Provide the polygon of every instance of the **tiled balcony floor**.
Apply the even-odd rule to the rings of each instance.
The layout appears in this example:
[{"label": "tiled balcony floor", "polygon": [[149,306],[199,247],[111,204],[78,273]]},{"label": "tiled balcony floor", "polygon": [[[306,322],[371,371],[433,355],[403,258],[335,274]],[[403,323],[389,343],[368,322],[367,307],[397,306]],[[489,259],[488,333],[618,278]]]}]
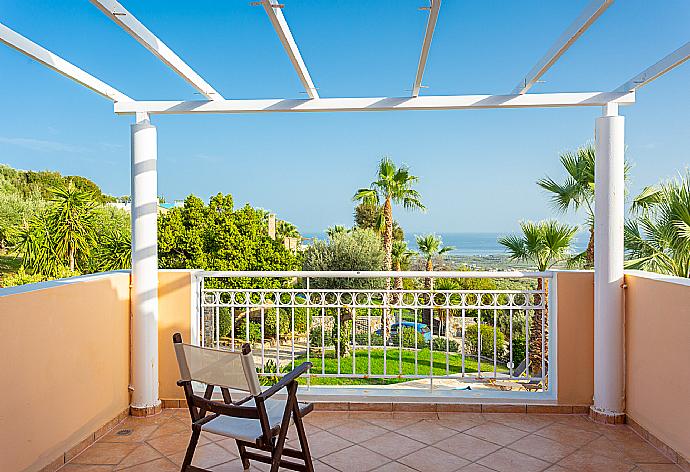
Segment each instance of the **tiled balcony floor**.
[{"label": "tiled balcony floor", "polygon": [[[680,471],[670,460],[624,425],[606,426],[593,423],[586,416],[570,415],[439,413],[406,413],[324,412],[316,411],[305,418],[316,471],[362,472],[367,471],[501,472],[558,471],[622,471],[653,472]],[[165,410],[159,416],[142,419],[130,417],[63,467],[60,472],[114,471],[178,471],[186,448],[190,432],[188,412],[184,410]],[[202,435],[193,464],[220,472],[243,471],[234,441],[213,435]],[[252,470],[269,470],[268,465],[252,463]],[[132,430],[131,435],[121,436],[116,433],[124,429]],[[293,430],[290,438],[297,438]]]}]

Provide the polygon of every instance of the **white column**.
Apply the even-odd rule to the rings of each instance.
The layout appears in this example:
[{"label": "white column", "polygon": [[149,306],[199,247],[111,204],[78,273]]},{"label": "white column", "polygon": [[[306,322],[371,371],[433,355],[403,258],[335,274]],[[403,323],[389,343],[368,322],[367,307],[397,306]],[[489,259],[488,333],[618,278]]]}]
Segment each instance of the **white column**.
[{"label": "white column", "polygon": [[624,335],[624,316],[623,271],[624,249],[623,233],[624,225],[624,117],[618,115],[617,104],[610,104],[604,108],[604,115],[596,120],[595,140],[596,152],[595,177],[595,215],[594,306],[594,410],[610,415],[623,413],[625,396]]},{"label": "white column", "polygon": [[158,362],[158,267],[157,244],[157,130],[150,122],[146,114],[137,114],[137,122],[131,128],[131,178],[132,268],[131,308],[132,312],[132,382],[133,386],[132,407],[138,409],[151,408],[159,405]]}]

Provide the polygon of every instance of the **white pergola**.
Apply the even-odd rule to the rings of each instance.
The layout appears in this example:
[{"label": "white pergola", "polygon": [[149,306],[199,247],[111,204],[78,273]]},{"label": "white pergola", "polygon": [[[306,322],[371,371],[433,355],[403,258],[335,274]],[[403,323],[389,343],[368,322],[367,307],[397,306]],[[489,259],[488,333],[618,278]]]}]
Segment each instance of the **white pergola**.
[{"label": "white pergola", "polygon": [[295,99],[228,100],[219,93],[116,0],[90,0],[92,4],[196,89],[206,99],[190,101],[146,101],[133,99],[55,54],[0,23],[0,41],[74,81],[113,101],[115,114],[136,115],[131,130],[132,254],[132,379],[133,385],[132,408],[143,409],[159,406],[158,384],[157,213],[157,133],[150,121],[151,114],[212,114],[346,112],[571,107],[602,106],[602,116],[596,119],[595,231],[594,366],[594,410],[612,416],[624,411],[624,321],[623,306],[624,144],[624,118],[618,114],[618,106],[634,104],[637,90],[690,58],[690,41],[612,91],[596,91],[581,93],[528,93],[559,59],[612,4],[614,0],[593,0],[508,95],[464,95],[444,96],[420,95],[423,76],[441,6],[441,0],[430,0],[427,23],[411,94],[403,97],[327,98],[320,97],[283,14],[283,5],[274,0],[263,0],[252,3],[264,8],[309,98]]}]

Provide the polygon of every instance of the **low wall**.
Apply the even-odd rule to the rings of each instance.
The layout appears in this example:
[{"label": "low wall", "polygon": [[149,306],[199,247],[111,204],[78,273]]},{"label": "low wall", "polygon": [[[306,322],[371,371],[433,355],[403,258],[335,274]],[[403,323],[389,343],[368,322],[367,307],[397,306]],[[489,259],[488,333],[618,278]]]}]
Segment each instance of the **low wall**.
[{"label": "low wall", "polygon": [[94,433],[122,414],[128,407],[130,311],[129,286],[129,272],[116,272],[36,284],[0,290],[0,358],[2,362],[2,401],[0,405],[0,471],[34,471],[63,460],[65,452],[93,441]]},{"label": "low wall", "polygon": [[594,382],[593,370],[594,362],[594,304],[593,300],[594,286],[594,277],[592,271],[558,271],[556,275],[556,301],[558,306],[557,317],[557,373],[558,403],[564,405],[592,405]]},{"label": "low wall", "polygon": [[626,412],[628,417],[683,456],[686,460],[690,459],[690,280],[630,270],[625,277],[626,289]]},{"label": "low wall", "polygon": [[175,384],[180,377],[172,341],[173,333],[181,332],[184,342],[190,342],[191,338],[192,282],[192,272],[181,270],[160,270],[158,294],[159,298],[159,394],[164,406],[178,406],[177,401],[184,398],[182,389]]}]

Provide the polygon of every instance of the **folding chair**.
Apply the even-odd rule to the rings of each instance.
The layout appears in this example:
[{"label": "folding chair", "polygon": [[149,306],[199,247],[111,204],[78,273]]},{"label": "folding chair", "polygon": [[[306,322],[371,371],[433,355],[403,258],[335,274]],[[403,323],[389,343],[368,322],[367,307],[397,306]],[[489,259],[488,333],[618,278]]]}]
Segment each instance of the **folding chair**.
[{"label": "folding chair", "polygon": [[[298,385],[297,378],[311,368],[312,364],[308,362],[302,364],[281,378],[279,382],[262,392],[249,344],[243,344],[241,352],[222,351],[183,344],[181,335],[177,332],[172,338],[179,366],[181,378],[177,383],[184,391],[192,422],[192,435],[181,468],[182,472],[195,472],[207,470],[190,465],[201,433],[207,432],[235,439],[243,466],[246,471],[250,466],[250,459],[271,465],[271,472],[276,472],[280,467],[292,470],[314,472],[302,418],[314,409],[312,404],[298,403],[296,395]],[[300,441],[301,450],[286,448],[285,443],[289,426],[293,421]],[[204,397],[194,394],[192,386],[192,381],[206,384]],[[237,401],[232,401],[230,389],[248,393],[245,397]],[[286,400],[278,400],[270,398],[284,388],[288,390]],[[223,402],[211,400],[215,387],[220,387]],[[282,459],[283,455],[301,460],[303,463]],[[247,449],[267,451],[270,455],[252,451]]]}]

